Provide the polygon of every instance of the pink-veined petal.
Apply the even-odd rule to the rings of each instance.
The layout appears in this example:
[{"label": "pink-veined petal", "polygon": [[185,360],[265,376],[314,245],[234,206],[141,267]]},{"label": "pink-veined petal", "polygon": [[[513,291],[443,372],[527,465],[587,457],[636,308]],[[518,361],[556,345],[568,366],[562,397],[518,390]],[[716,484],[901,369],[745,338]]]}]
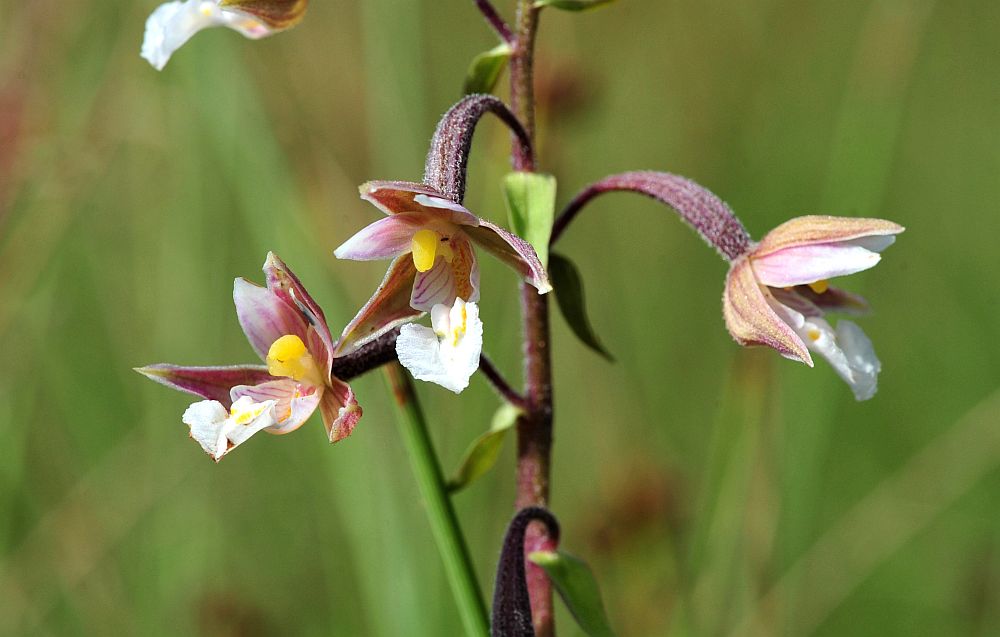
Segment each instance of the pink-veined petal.
[{"label": "pink-veined petal", "polygon": [[335,349],[335,354],[339,356],[347,353],[368,342],[401,324],[421,315],[421,311],[410,306],[410,297],[416,273],[412,258],[408,255],[403,255],[392,261],[384,279],[371,298],[345,328]]},{"label": "pink-veined petal", "polygon": [[268,351],[273,342],[282,336],[290,334],[306,339],[306,322],[299,310],[289,305],[277,295],[268,289],[239,278],[234,283],[234,299],[240,324],[252,347],[261,359],[265,359]]},{"label": "pink-veined petal", "polygon": [[365,227],[336,249],[334,253],[336,258],[361,261],[395,258],[411,251],[413,235],[431,221],[432,217],[422,212],[405,212],[381,219]]},{"label": "pink-veined petal", "polygon": [[438,256],[432,268],[424,272],[420,272],[416,274],[409,303],[414,308],[423,312],[429,312],[434,305],[441,304],[451,306],[457,295],[457,287],[455,273],[452,267],[442,256]]},{"label": "pink-veined petal", "polygon": [[814,244],[787,248],[763,256],[751,255],[753,269],[759,282],[772,287],[789,287],[847,275],[870,269],[880,261],[881,256],[860,246],[847,244]]},{"label": "pink-veined petal", "polygon": [[902,226],[887,220],[868,218],[853,218],[811,215],[794,218],[782,224],[767,234],[754,250],[753,255],[758,258],[783,249],[810,245],[843,242],[870,237],[877,237],[899,234],[905,230]]},{"label": "pink-veined petal", "polygon": [[348,384],[334,378],[324,393],[320,405],[321,412],[330,442],[335,443],[351,434],[362,415],[362,410],[357,401],[352,390]]},{"label": "pink-veined petal", "polygon": [[763,345],[773,348],[786,358],[813,365],[811,357],[805,345],[792,328],[776,314],[769,304],[766,295],[770,293],[758,283],[748,258],[741,258],[733,262],[726,279],[726,285],[723,297],[723,308],[726,325],[733,338],[741,345]]},{"label": "pink-veined petal", "polygon": [[[260,402],[254,401],[248,397],[240,397],[231,407],[232,414],[217,401],[202,401],[191,405],[183,414],[182,421],[189,426],[190,435],[217,463],[224,456],[258,432],[274,424],[273,413],[274,401],[269,400]],[[249,421],[240,420],[249,417]]]},{"label": "pink-veined petal", "polygon": [[[309,324],[307,337],[304,341],[313,355],[322,364],[325,360],[325,368],[328,373],[333,357],[333,340],[324,313],[308,292],[294,273],[273,253],[269,252],[263,269],[268,289],[280,298],[288,305],[295,308],[301,313],[303,320]],[[321,343],[315,343],[317,337]]]},{"label": "pink-veined petal", "polygon": [[462,229],[475,243],[492,254],[517,272],[529,283],[538,289],[539,293],[543,294],[549,292],[552,288],[545,270],[533,248],[522,239],[486,220],[480,220],[480,225],[476,227],[467,227]]},{"label": "pink-veined petal", "polygon": [[248,396],[255,402],[274,401],[274,424],[267,428],[268,433],[277,434],[286,434],[296,430],[304,424],[316,409],[320,402],[323,389],[304,385],[288,378],[283,378],[251,386],[240,386],[232,388],[231,397],[234,402],[244,396]]},{"label": "pink-veined petal", "polygon": [[165,364],[154,364],[134,370],[150,379],[174,389],[210,400],[219,402],[227,409],[231,407],[230,391],[234,386],[246,384],[250,385],[268,381],[272,379],[266,367],[253,365],[200,367],[180,366]]},{"label": "pink-veined petal", "polygon": [[478,263],[472,244],[464,232],[458,232],[452,237],[451,244],[453,255],[451,264],[456,287],[456,295],[467,302],[478,302],[480,295],[480,275]]},{"label": "pink-veined petal", "polygon": [[427,185],[410,182],[390,181],[371,181],[361,185],[359,189],[361,198],[369,201],[385,213],[391,215],[412,212],[422,212],[437,220],[447,221],[457,225],[476,226],[482,223],[480,219],[462,206],[443,197],[441,193]]}]

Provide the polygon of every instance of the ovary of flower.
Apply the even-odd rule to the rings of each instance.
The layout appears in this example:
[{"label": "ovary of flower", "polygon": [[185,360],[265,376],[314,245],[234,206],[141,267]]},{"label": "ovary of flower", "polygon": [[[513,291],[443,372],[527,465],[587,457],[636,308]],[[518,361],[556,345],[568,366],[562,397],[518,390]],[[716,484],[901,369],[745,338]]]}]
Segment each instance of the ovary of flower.
[{"label": "ovary of flower", "polygon": [[478,368],[482,344],[483,325],[479,318],[477,304],[458,298],[452,307],[441,304],[435,305],[431,311],[432,328],[414,324],[403,325],[395,347],[400,362],[417,379],[435,383],[458,394],[467,387],[471,376]]},{"label": "ovary of flower", "polygon": [[208,454],[218,461],[230,450],[243,442],[260,430],[275,424],[273,411],[276,401],[270,400],[256,403],[248,396],[244,396],[233,402],[228,412],[220,402],[207,400],[193,403],[185,412],[181,420],[189,426],[191,437],[197,441]]},{"label": "ovary of flower", "polygon": [[323,386],[322,376],[314,359],[301,338],[295,335],[289,334],[276,339],[270,347],[266,359],[269,373],[273,376],[286,377],[315,386]]},{"label": "ovary of flower", "polygon": [[421,229],[415,233],[411,241],[412,256],[415,268],[421,273],[429,271],[433,268],[437,255],[440,254],[449,265],[454,260],[454,252],[449,242],[450,238],[430,229]]}]

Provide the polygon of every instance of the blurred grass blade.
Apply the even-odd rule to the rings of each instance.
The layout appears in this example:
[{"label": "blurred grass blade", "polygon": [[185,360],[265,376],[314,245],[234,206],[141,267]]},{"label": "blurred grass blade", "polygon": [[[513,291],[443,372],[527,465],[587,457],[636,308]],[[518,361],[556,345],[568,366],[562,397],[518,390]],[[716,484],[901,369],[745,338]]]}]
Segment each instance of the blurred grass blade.
[{"label": "blurred grass blade", "polygon": [[491,93],[495,86],[512,53],[512,49],[510,45],[503,43],[494,48],[479,54],[471,62],[465,81],[463,90],[466,95],[478,93]]},{"label": "blurred grass blade", "polygon": [[615,2],[615,0],[536,0],[534,7],[539,9],[550,6],[556,8],[569,11],[576,11],[576,12],[593,9]]},{"label": "blurred grass blade", "polygon": [[550,257],[548,268],[560,311],[574,333],[583,343],[609,361],[614,362],[614,358],[603,345],[598,338],[587,315],[582,279],[578,270],[571,260],[554,252]]},{"label": "blurred grass blade", "polygon": [[547,265],[548,255],[548,246],[554,218],[556,187],[556,179],[550,175],[522,172],[514,172],[506,175],[503,181],[503,189],[513,232],[533,246],[543,266]]},{"label": "blurred grass blade", "polygon": [[468,448],[463,461],[453,478],[448,481],[447,486],[448,491],[452,493],[461,490],[480,477],[486,474],[495,464],[507,433],[512,428],[518,417],[522,413],[520,409],[510,404],[505,404],[498,409],[493,418],[490,429],[475,440]]},{"label": "blurred grass blade", "polygon": [[543,568],[556,588],[567,607],[585,633],[591,637],[613,637],[614,633],[609,624],[596,580],[592,572],[584,561],[560,551],[552,552],[540,551],[528,555],[531,561]]}]

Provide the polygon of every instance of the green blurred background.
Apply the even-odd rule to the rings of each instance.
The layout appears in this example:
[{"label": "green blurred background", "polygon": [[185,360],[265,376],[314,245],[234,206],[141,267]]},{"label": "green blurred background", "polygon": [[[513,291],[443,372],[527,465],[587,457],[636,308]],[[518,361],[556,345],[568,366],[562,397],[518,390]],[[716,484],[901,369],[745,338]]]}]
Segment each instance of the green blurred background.
[{"label": "green blurred background", "polygon": [[[841,2],[626,0],[593,14],[544,13],[539,43],[541,167],[559,177],[561,202],[592,179],[631,168],[669,170],[694,178],[729,201],[756,238],[789,217],[807,213],[881,216],[909,227],[878,268],[845,283],[870,298],[876,313],[862,321],[884,364],[879,395],[861,405],[822,361],[812,371],[768,351],[740,349],[727,336],[719,310],[725,265],[667,210],[639,197],[612,194],[592,204],[560,245],[585,274],[593,321],[619,362],[611,366],[578,343],[560,318],[554,318],[557,421],[552,506],[564,525],[564,548],[588,560],[600,580],[611,619],[622,635],[992,635],[1000,633],[1000,275],[996,246],[1000,227],[1000,4],[994,0]],[[380,279],[385,263],[335,262],[332,249],[379,213],[356,197],[356,185],[370,178],[418,179],[435,118],[459,97],[468,60],[496,43],[469,1],[314,2],[302,26],[256,44],[223,29],[202,33],[157,74],[137,55],[144,21],[155,2],[0,2],[0,630],[3,635],[457,635],[461,630],[378,372],[353,383],[366,414],[353,436],[331,448],[318,421],[287,437],[257,437],[216,467],[188,437],[179,416],[191,399],[146,381],[129,368],[154,362],[221,364],[254,360],[231,308],[232,278],[257,279],[266,251],[273,248],[301,276],[339,331]],[[454,498],[486,594],[513,499],[513,449],[509,442],[495,471]],[[498,400],[478,377],[461,397],[420,384],[444,465],[453,468],[469,442],[487,427]],[[518,307],[514,276],[491,261],[483,272],[486,349],[512,378],[520,373]],[[467,205],[482,215],[504,220],[498,182],[506,170],[507,133],[489,120],[476,138]],[[561,634],[580,634],[563,612]]]}]

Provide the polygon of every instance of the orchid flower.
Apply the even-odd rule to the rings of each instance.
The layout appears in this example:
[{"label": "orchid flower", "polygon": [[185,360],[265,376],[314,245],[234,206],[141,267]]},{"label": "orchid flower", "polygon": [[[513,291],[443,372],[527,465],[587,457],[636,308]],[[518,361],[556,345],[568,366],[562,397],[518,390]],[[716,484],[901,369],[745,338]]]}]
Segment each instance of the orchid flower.
[{"label": "orchid flower", "polygon": [[[545,270],[531,246],[518,237],[484,219],[478,217],[459,204],[445,198],[431,186],[406,182],[370,182],[361,186],[361,196],[388,215],[363,229],[335,250],[337,258],[356,260],[393,259],[383,281],[373,296],[344,330],[337,353],[359,346],[395,327],[428,312],[432,313],[433,330],[424,328],[423,336],[437,331],[444,316],[458,307],[465,307],[478,325],[479,335],[473,341],[471,329],[463,344],[462,354],[433,358],[444,351],[432,346],[431,339],[422,340],[429,348],[424,355],[427,361],[436,360],[435,367],[440,373],[430,373],[421,362],[421,375],[448,381],[438,383],[450,389],[467,384],[467,377],[477,368],[467,369],[458,362],[472,360],[474,343],[476,367],[482,340],[476,304],[480,297],[478,264],[471,244],[477,244],[513,268],[542,294],[552,290]],[[416,361],[412,350],[402,351],[396,342],[401,361]],[[437,365],[458,365],[447,374]],[[402,339],[405,347],[413,346],[417,341]],[[466,381],[457,380],[464,373]]]},{"label": "orchid flower", "polygon": [[200,31],[207,28],[220,26],[232,29],[251,39],[259,39],[291,27],[298,23],[304,15],[308,0],[175,0],[161,5],[147,18],[141,56],[158,70],[162,70],[174,52]]},{"label": "orchid flower", "polygon": [[296,430],[319,408],[331,443],[350,435],[362,413],[350,386],[331,375],[335,346],[323,313],[296,277],[275,254],[269,253],[263,268],[267,287],[262,287],[240,278],[235,280],[233,296],[240,324],[254,350],[266,364],[222,367],[189,367],[161,364],[136,369],[151,380],[206,399],[190,406],[181,420],[189,426],[191,435],[216,461],[260,430],[275,434],[284,434]]},{"label": "orchid flower", "polygon": [[813,366],[810,350],[822,355],[851,388],[857,400],[870,399],[876,391],[880,363],[868,338],[855,323],[841,319],[835,328],[824,318],[827,312],[863,313],[868,308],[864,299],[828,285],[828,279],[867,270],[880,262],[881,254],[905,228],[892,222],[878,219],[805,216],[790,220],[773,230],[741,256],[733,260],[727,279],[724,297],[724,315],[728,329],[736,341],[744,345],[760,344],[770,346],[787,358]]}]

